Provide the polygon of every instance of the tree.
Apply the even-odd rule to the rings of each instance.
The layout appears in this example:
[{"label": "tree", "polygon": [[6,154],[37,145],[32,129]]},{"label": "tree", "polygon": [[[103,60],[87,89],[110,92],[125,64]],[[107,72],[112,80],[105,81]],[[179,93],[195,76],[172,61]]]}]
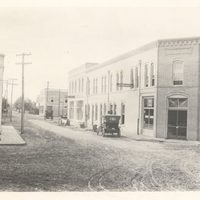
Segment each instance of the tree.
[{"label": "tree", "polygon": [[[31,111],[35,109],[35,103],[29,99],[28,98],[24,100],[24,110],[27,111],[31,112]],[[14,105],[15,109],[20,112],[22,107],[22,98],[20,97],[15,101]]]},{"label": "tree", "polygon": [[7,112],[7,111],[9,107],[9,105],[7,100],[4,96],[2,99],[2,110],[3,112]]}]

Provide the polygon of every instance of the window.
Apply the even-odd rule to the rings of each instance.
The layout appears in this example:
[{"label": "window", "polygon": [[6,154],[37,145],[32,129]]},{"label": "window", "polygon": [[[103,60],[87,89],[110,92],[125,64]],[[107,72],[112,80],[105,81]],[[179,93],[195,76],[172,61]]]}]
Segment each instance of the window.
[{"label": "window", "polygon": [[145,64],[144,73],[144,86],[147,87],[149,86],[149,81],[148,70],[148,66],[149,65]]},{"label": "window", "polygon": [[112,92],[112,73],[110,76],[110,92]]},{"label": "window", "polygon": [[67,101],[69,100],[65,99],[65,103],[69,102]]},{"label": "window", "polygon": [[101,93],[103,93],[104,82],[104,78],[102,76],[101,83]]},{"label": "window", "polygon": [[[123,71],[120,71],[120,82],[122,86],[123,83]],[[120,90],[124,89],[122,88],[124,87],[120,87]]]},{"label": "window", "polygon": [[72,81],[72,95],[74,92],[74,81]]},{"label": "window", "polygon": [[87,78],[86,91],[87,95],[90,95],[90,82],[89,78]]},{"label": "window", "polygon": [[98,92],[98,79],[96,77],[96,95]]},{"label": "window", "polygon": [[144,105],[143,103],[144,107],[144,120],[143,127],[147,129],[153,129],[154,119],[154,98],[152,97],[145,97],[143,101]]},{"label": "window", "polygon": [[81,83],[80,79],[78,80],[79,84],[79,91],[78,89],[79,93],[81,89]]},{"label": "window", "polygon": [[171,108],[175,108],[180,107],[178,108],[183,108],[188,106],[188,102],[187,98],[169,98],[168,101],[168,106]]},{"label": "window", "polygon": [[107,86],[107,79],[105,75],[104,81],[104,85],[105,83],[104,87],[104,91],[106,94]]},{"label": "window", "polygon": [[77,91],[77,79],[75,82],[75,94]]},{"label": "window", "polygon": [[116,90],[119,90],[119,85],[118,87],[119,81],[119,73],[117,73],[116,76]]},{"label": "window", "polygon": [[131,69],[130,74],[130,80],[131,88],[134,88],[134,78],[133,69]]},{"label": "window", "polygon": [[173,85],[183,85],[183,79],[184,63],[181,61],[174,61],[173,64]]},{"label": "window", "polygon": [[82,93],[84,89],[84,79],[82,77]]},{"label": "window", "polygon": [[155,64],[151,63],[151,86],[155,86],[155,78],[154,69],[154,65]]},{"label": "window", "polygon": [[93,94],[95,94],[95,79],[93,79]]},{"label": "window", "polygon": [[135,87],[138,88],[139,84],[139,78],[138,71],[138,67],[136,67],[135,70]]},{"label": "window", "polygon": [[121,105],[121,124],[125,124],[125,104],[123,102]]},{"label": "window", "polygon": [[54,101],[52,96],[50,101],[53,103]]}]

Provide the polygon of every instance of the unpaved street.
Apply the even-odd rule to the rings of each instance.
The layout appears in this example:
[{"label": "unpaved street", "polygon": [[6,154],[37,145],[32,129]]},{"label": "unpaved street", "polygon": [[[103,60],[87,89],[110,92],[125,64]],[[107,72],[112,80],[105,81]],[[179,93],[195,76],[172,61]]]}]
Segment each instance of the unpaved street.
[{"label": "unpaved street", "polygon": [[[25,132],[22,136],[27,143],[25,146],[0,146],[0,152],[1,160],[0,171],[1,175],[0,182],[0,190],[3,191],[172,191],[176,190],[183,191],[200,190],[200,163],[199,159],[200,153],[200,148],[199,144],[174,143],[142,141],[136,141],[123,137],[119,138],[115,137],[101,137],[92,132],[72,130],[68,128],[58,126],[42,120],[30,119],[25,122]],[[19,130],[19,118],[15,118],[14,126]]]}]

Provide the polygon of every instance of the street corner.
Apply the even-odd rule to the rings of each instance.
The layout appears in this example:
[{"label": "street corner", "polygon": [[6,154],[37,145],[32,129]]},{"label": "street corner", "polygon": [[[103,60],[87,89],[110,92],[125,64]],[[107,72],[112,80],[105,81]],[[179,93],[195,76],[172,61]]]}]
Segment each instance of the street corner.
[{"label": "street corner", "polygon": [[26,144],[26,143],[17,131],[13,126],[2,126],[2,131],[0,137],[0,145],[22,145]]}]

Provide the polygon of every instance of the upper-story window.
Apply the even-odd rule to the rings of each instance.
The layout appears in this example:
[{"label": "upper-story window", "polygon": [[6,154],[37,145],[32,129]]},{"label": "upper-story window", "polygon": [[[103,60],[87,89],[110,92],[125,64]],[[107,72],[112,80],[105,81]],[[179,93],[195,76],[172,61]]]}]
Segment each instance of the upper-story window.
[{"label": "upper-story window", "polygon": [[77,91],[77,79],[75,82],[75,94]]},{"label": "upper-story window", "polygon": [[119,90],[119,85],[118,87],[119,79],[119,73],[117,73],[116,76],[116,90]]},{"label": "upper-story window", "polygon": [[93,79],[93,94],[95,94],[95,79]]},{"label": "upper-story window", "polygon": [[183,77],[184,69],[184,65],[183,61],[181,61],[177,60],[173,62],[173,85],[183,85]]},{"label": "upper-story window", "polygon": [[139,78],[138,71],[138,67],[136,67],[135,70],[135,88],[138,88],[139,84]]},{"label": "upper-story window", "polygon": [[84,79],[82,77],[82,93],[84,89]]},{"label": "upper-story window", "polygon": [[102,75],[101,82],[101,93],[103,93],[104,83],[104,77]]},{"label": "upper-story window", "polygon": [[98,92],[98,78],[96,78],[96,86],[95,91],[96,89],[96,95]]},{"label": "upper-story window", "polygon": [[151,73],[150,71],[151,75],[151,83],[150,81],[151,86],[155,86],[155,78],[154,65],[155,64],[151,63]]},{"label": "upper-story window", "polygon": [[112,92],[112,73],[110,76],[110,92]]},{"label": "upper-story window", "polygon": [[131,69],[130,74],[130,80],[131,88],[134,88],[134,76],[133,69]]},{"label": "upper-story window", "polygon": [[104,91],[106,94],[107,84],[107,79],[105,75],[104,82]]},{"label": "upper-story window", "polygon": [[90,95],[90,82],[89,78],[87,78],[86,89],[86,94],[89,95]]},{"label": "upper-story window", "polygon": [[74,93],[74,81],[72,81],[72,93]]},{"label": "upper-story window", "polygon": [[[120,82],[122,86],[123,83],[123,71],[120,71]],[[120,90],[124,89],[122,88],[124,87],[120,87]]]},{"label": "upper-story window", "polygon": [[149,65],[145,64],[144,73],[144,86],[147,87],[149,86],[149,81],[148,70],[148,66]]},{"label": "upper-story window", "polygon": [[81,80],[80,79],[78,80],[79,86],[78,92],[80,93],[81,89]]}]

